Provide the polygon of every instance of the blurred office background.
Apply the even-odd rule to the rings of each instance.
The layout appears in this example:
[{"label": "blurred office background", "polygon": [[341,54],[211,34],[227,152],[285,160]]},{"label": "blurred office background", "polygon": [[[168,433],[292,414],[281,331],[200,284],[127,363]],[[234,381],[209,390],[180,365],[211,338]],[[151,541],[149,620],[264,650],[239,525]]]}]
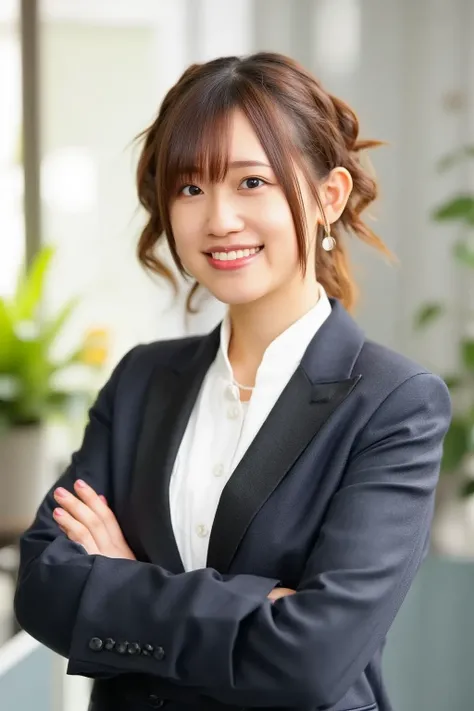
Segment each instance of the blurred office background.
[{"label": "blurred office background", "polygon": [[[440,485],[432,549],[392,629],[386,649],[386,676],[396,711],[466,711],[474,706],[474,621],[470,603],[474,582],[474,525],[470,465],[473,391],[463,375],[474,365],[473,325],[469,309],[474,293],[470,234],[474,221],[474,152],[468,148],[474,141],[474,2],[468,0],[162,0],[0,0],[0,403],[14,397],[15,379],[24,376],[7,363],[8,326],[1,303],[16,303],[18,353],[43,338],[37,320],[58,318],[72,298],[79,297],[75,308],[66,314],[46,359],[74,356],[74,367],[57,374],[55,409],[50,416],[40,407],[37,423],[14,427],[6,415],[0,435],[0,708],[4,711],[86,711],[89,680],[65,677],[65,662],[37,644],[15,626],[11,608],[17,558],[17,535],[80,439],[88,402],[122,354],[136,343],[210,330],[222,316],[222,306],[206,297],[198,314],[184,318],[185,289],[176,302],[168,286],[146,276],[135,259],[136,240],[144,218],[136,198],[134,175],[138,149],[131,141],[154,118],[164,93],[189,63],[226,55],[273,49],[293,56],[319,76],[327,88],[352,104],[360,116],[362,136],[388,142],[369,156],[380,181],[381,193],[373,212],[375,228],[401,261],[395,268],[357,245],[352,254],[363,292],[356,317],[369,336],[420,361],[446,378],[460,378],[466,405],[449,439],[449,456]],[[416,328],[421,309],[430,326]],[[26,266],[30,268],[30,282],[20,282]],[[452,156],[450,168],[439,169],[446,156]],[[449,202],[442,221],[434,214]]]}]

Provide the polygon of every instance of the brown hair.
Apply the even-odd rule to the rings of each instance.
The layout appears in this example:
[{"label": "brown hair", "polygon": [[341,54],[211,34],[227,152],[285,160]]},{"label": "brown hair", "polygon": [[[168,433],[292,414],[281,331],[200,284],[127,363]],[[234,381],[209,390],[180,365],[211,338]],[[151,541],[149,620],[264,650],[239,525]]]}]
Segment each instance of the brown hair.
[{"label": "brown hair", "polygon": [[[250,122],[260,141],[289,204],[294,222],[301,268],[306,270],[306,240],[302,202],[292,162],[295,158],[301,167],[324,214],[316,183],[337,166],[345,167],[352,174],[353,190],[344,211],[331,230],[336,239],[336,247],[328,253],[321,246],[324,226],[319,226],[315,265],[317,277],[329,295],[340,300],[349,311],[353,308],[357,294],[341,232],[350,232],[391,258],[391,253],[381,240],[361,219],[361,213],[377,196],[377,183],[361,165],[357,152],[382,144],[375,140],[358,141],[359,123],[354,111],[341,100],[329,94],[311,74],[290,58],[275,53],[261,52],[245,58],[226,57],[190,66],[165,96],[156,120],[137,137],[145,139],[137,169],[138,196],[149,217],[140,237],[137,250],[138,258],[144,267],[163,276],[178,290],[175,275],[155,254],[155,246],[165,234],[174,261],[182,275],[187,275],[177,253],[169,217],[169,205],[179,180],[195,173],[204,174],[212,181],[223,180],[227,170],[227,135],[231,111],[239,107]],[[195,283],[188,296],[187,309],[192,312],[191,300],[199,284]]]}]

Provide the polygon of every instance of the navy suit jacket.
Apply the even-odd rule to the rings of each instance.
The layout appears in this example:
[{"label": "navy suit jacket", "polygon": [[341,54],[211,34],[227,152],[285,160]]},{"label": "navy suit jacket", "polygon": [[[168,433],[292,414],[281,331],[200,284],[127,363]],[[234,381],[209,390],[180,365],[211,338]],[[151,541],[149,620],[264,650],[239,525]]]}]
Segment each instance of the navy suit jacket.
[{"label": "navy suit jacket", "polygon": [[[381,655],[386,635],[426,553],[443,441],[451,416],[449,393],[442,380],[404,357],[370,341],[338,302],[332,300],[332,314],[314,337],[292,378],[223,490],[211,534],[206,568],[185,573],[171,526],[168,492],[173,463],[197,394],[219,345],[219,326],[209,335],[138,345],[122,359],[93,405],[82,445],[57,483],[73,492],[73,481],[81,477],[106,496],[138,561],[88,555],[82,547],[68,540],[51,518],[55,504],[51,489],[21,541],[21,563],[14,608],[21,626],[42,643],[69,659],[68,672],[94,678],[91,711],[139,711],[168,705],[168,711],[224,709],[228,706],[387,711],[391,708],[381,677]],[[271,604],[266,595],[278,584],[298,591]]]}]

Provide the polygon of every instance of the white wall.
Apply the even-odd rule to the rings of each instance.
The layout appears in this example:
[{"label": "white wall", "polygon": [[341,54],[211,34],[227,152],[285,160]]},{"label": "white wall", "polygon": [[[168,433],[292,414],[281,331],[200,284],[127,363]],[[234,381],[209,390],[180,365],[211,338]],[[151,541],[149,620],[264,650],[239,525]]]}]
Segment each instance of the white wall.
[{"label": "white wall", "polygon": [[[449,256],[455,230],[433,224],[428,217],[433,206],[462,184],[462,170],[443,176],[436,175],[435,161],[467,138],[472,126],[474,94],[468,81],[473,59],[468,27],[473,25],[469,0],[395,0],[381,4],[378,0],[244,0],[231,4],[210,0],[177,0],[163,13],[163,5],[139,5],[140,13],[132,27],[103,18],[81,24],[49,20],[43,30],[43,153],[51,169],[58,152],[70,147],[83,150],[82,162],[60,180],[65,194],[87,187],[75,213],[73,198],[65,209],[48,203],[45,212],[45,237],[61,246],[51,301],[53,305],[74,291],[84,292],[84,301],[72,331],[83,325],[107,323],[113,332],[111,363],[136,342],[210,329],[223,313],[221,305],[208,301],[205,312],[184,322],[182,302],[173,306],[170,291],[164,285],[153,285],[136,264],[134,250],[142,218],[136,211],[134,172],[136,156],[126,144],[153,116],[166,89],[190,61],[203,61],[217,55],[268,49],[289,53],[311,67],[329,89],[349,101],[360,115],[363,135],[386,139],[390,144],[370,154],[381,183],[381,197],[373,211],[378,219],[373,225],[402,261],[394,268],[362,247],[352,249],[362,288],[362,297],[357,317],[371,337],[404,351],[441,372],[455,364],[455,338],[463,322],[459,314],[421,339],[413,335],[410,322],[415,308],[426,298],[460,299],[464,293],[463,281]],[[459,110],[446,108],[458,97],[466,104]],[[101,5],[114,18],[113,5],[107,2]],[[147,12],[152,13],[153,21],[143,22]]]},{"label": "white wall", "polygon": [[[432,224],[429,216],[433,207],[463,185],[462,169],[443,177],[436,173],[435,164],[439,157],[472,137],[474,88],[469,78],[474,65],[472,45],[472,4],[467,0],[399,0],[381,3],[377,0],[304,0],[296,3],[297,11],[289,16],[289,3],[285,0],[260,0],[257,4],[257,44],[262,48],[288,52],[302,61],[318,75],[329,90],[350,102],[360,116],[362,135],[388,141],[389,145],[370,153],[380,181],[380,198],[373,211],[378,219],[372,225],[401,260],[399,267],[389,267],[377,256],[362,248],[352,249],[360,275],[362,295],[357,318],[371,337],[402,351],[443,372],[456,363],[455,341],[463,320],[456,313],[458,300],[463,296],[462,279],[449,254],[457,230]],[[422,337],[415,336],[411,327],[413,312],[424,299],[446,299],[454,303],[454,316]],[[465,107],[449,108],[456,100],[465,101]],[[360,25],[349,23],[347,17],[360,21]]]}]

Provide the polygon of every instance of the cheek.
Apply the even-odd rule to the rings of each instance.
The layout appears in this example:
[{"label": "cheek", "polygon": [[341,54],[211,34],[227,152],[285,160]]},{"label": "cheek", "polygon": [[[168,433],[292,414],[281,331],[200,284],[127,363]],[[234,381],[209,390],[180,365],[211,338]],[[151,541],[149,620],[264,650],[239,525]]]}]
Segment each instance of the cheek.
[{"label": "cheek", "polygon": [[175,242],[177,252],[181,259],[188,251],[188,247],[194,242],[196,241],[196,227],[195,220],[190,218],[189,214],[178,206],[170,210],[170,217],[171,227]]},{"label": "cheek", "polygon": [[257,214],[260,220],[264,223],[271,229],[280,232],[294,229],[292,217],[289,205],[284,197],[278,190],[268,195],[264,203],[258,206]]},{"label": "cheek", "polygon": [[263,237],[273,243],[280,242],[283,238],[289,246],[291,237],[295,235],[295,229],[293,223],[293,217],[289,206],[284,196],[278,191],[267,193],[266,199],[259,204],[253,215],[256,222],[255,226],[257,230],[261,232]]},{"label": "cheek", "polygon": [[260,211],[258,217],[260,227],[259,231],[265,239],[266,245],[275,256],[275,247],[282,258],[287,260],[297,256],[297,246],[296,235],[292,215],[288,204],[285,199],[282,197],[268,202]]}]

